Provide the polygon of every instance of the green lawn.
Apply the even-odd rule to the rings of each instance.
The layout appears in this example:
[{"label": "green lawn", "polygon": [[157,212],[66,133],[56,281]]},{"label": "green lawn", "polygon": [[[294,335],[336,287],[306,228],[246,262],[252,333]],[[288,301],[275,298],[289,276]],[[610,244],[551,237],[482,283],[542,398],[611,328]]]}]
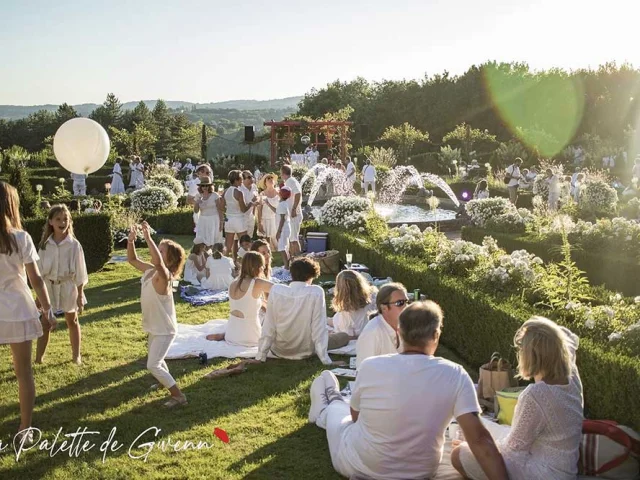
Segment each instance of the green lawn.
[{"label": "green lawn", "polygon": [[[171,371],[188,398],[189,406],[172,410],[163,409],[166,392],[149,390],[155,380],[146,371],[146,339],[141,327],[139,299],[139,274],[127,264],[114,264],[91,276],[86,292],[89,303],[81,318],[84,366],[78,367],[70,362],[71,353],[64,319],[52,338],[44,365],[34,366],[37,393],[34,426],[42,430],[43,439],[51,442],[47,451],[41,443],[17,460],[10,443],[19,424],[18,395],[8,347],[2,347],[0,414],[0,440],[4,449],[0,453],[0,479],[137,478],[214,478],[225,479],[248,478],[339,478],[332,468],[324,431],[306,422],[309,404],[308,391],[311,381],[324,368],[317,358],[300,361],[269,360],[265,365],[251,366],[247,373],[233,378],[206,381],[202,376],[214,367],[233,363],[224,359],[213,360],[208,367],[201,367],[196,359],[168,362]],[[193,324],[228,316],[228,304],[193,308],[175,296],[179,322]],[[63,439],[61,435],[52,452],[51,443],[60,427],[65,435],[84,427],[99,434],[84,437],[95,445],[90,451],[70,455],[68,450],[59,451]],[[160,440],[178,441],[207,442],[213,447],[207,449],[175,452],[169,446],[162,452]],[[104,455],[99,449],[115,426],[115,439],[122,448]],[[216,426],[229,433],[230,443],[225,445],[212,434]],[[131,458],[128,451],[132,443],[139,445],[154,441],[156,445],[132,450],[132,456],[149,455],[145,458]],[[136,437],[151,427],[162,429],[156,439],[151,431],[135,443]],[[172,237],[187,247],[192,239],[185,237]],[[455,356],[442,347],[438,354],[456,360]]]}]

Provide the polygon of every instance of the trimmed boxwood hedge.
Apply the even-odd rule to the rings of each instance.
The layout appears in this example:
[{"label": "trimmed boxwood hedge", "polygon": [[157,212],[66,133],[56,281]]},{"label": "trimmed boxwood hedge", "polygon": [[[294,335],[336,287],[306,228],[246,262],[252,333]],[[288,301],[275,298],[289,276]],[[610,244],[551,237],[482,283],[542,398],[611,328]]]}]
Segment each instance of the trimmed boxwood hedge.
[{"label": "trimmed boxwood hedge", "polygon": [[[572,249],[572,257],[578,267],[584,271],[592,285],[602,285],[611,290],[630,296],[640,295],[640,263],[627,255],[622,256],[604,252],[594,252],[577,249]],[[485,236],[489,235],[496,239],[499,245],[509,253],[515,250],[524,249],[540,257],[546,262],[561,260],[561,254],[559,250],[560,244],[552,241],[532,239],[526,235],[501,233],[475,227],[463,227],[462,232],[462,239],[480,244]]]},{"label": "trimmed boxwood hedge", "polygon": [[[65,178],[65,187],[69,192],[73,192],[73,182],[70,178],[62,177],[35,177],[31,176],[29,180],[35,191],[35,186],[39,184],[43,186],[42,195],[45,196],[55,192],[55,188],[59,186],[59,178]],[[111,177],[105,176],[101,176],[89,175],[86,180],[87,194],[89,194],[94,189],[101,193],[105,193],[105,184],[112,181]]]},{"label": "trimmed boxwood hedge", "polygon": [[[323,227],[329,234],[330,248],[344,252],[348,250],[358,262],[367,265],[373,274],[392,277],[402,282],[410,289],[420,288],[421,292],[441,305],[445,313],[442,340],[443,344],[455,351],[464,360],[475,368],[486,362],[494,351],[498,351],[515,363],[515,352],[512,346],[514,333],[525,320],[537,313],[534,308],[514,297],[504,300],[499,300],[479,290],[464,278],[446,276],[429,269],[426,263],[412,258],[379,251],[371,245],[359,241],[345,231]],[[629,357],[610,351],[588,339],[581,339],[577,360],[584,388],[586,415],[590,418],[611,419],[640,430],[640,411],[631,407],[640,396],[640,359]]]},{"label": "trimmed boxwood hedge", "polygon": [[151,214],[147,215],[145,219],[157,232],[159,234],[182,235],[194,235],[193,208],[184,208],[176,210]]},{"label": "trimmed boxwood hedge", "polygon": [[[113,249],[113,238],[110,226],[110,215],[106,214],[89,214],[85,215],[73,215],[73,222],[74,234],[83,247],[86,265],[89,273],[99,271],[110,260]],[[41,238],[45,221],[45,217],[23,220],[23,227],[31,236],[36,246],[39,242]]]}]

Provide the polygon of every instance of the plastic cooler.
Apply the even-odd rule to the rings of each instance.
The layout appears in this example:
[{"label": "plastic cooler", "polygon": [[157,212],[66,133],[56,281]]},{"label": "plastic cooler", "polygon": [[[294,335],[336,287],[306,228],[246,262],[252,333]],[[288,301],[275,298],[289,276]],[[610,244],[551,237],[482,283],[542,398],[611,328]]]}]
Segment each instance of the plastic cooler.
[{"label": "plastic cooler", "polygon": [[314,252],[314,253],[327,251],[328,237],[328,233],[322,232],[308,232],[306,236],[307,248],[307,252]]}]

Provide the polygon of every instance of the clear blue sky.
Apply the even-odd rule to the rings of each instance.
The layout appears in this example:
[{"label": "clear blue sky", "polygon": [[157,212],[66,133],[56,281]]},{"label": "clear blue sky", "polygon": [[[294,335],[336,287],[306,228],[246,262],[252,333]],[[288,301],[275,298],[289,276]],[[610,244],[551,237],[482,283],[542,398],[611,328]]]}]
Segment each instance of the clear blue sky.
[{"label": "clear blue sky", "polygon": [[123,101],[158,98],[202,102],[236,99],[266,99],[300,95],[336,79],[349,80],[361,75],[369,80],[417,78],[447,70],[455,74],[464,72],[470,65],[490,60],[528,62],[532,68],[562,67],[566,68],[595,67],[607,61],[628,62],[640,67],[639,1],[613,0],[602,2],[563,0],[333,0],[316,1],[264,0],[108,0],[103,2],[72,0],[0,0],[0,104],[99,103],[112,91]]}]

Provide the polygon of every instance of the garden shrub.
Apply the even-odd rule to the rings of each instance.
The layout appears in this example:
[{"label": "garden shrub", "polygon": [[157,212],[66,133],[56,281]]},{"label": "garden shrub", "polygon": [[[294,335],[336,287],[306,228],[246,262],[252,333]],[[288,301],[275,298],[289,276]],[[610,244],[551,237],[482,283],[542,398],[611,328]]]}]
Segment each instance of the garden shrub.
[{"label": "garden shrub", "polygon": [[[410,260],[403,254],[384,253],[369,243],[360,241],[350,233],[338,228],[324,227],[330,234],[329,238],[332,249],[352,252],[356,262],[368,265],[373,275],[388,276],[404,283],[409,290],[419,288],[427,297],[439,303],[445,314],[442,343],[475,368],[486,362],[494,351],[498,351],[515,364],[515,352],[512,345],[515,332],[529,317],[541,313],[533,307],[521,301],[519,296],[499,298],[479,289],[469,280],[459,276],[453,277],[431,269],[423,262]],[[640,358],[621,354],[615,349],[586,338],[581,338],[577,359],[584,388],[586,415],[590,418],[612,419],[640,430],[640,411],[628,407],[632,401],[640,396]]]},{"label": "garden shrub", "polygon": [[[114,243],[111,228],[111,218],[109,214],[105,213],[97,214],[73,214],[73,220],[74,234],[82,246],[84,251],[86,265],[90,274],[99,270],[110,260]],[[23,227],[32,237],[36,245],[40,241],[45,223],[45,217],[23,220]]]},{"label": "garden shrub", "polygon": [[601,214],[611,214],[615,213],[618,200],[617,191],[612,187],[600,179],[594,179],[586,182],[582,189],[580,194],[579,209],[587,213],[596,215]]},{"label": "garden shrub", "polygon": [[150,186],[152,187],[145,187],[130,194],[131,202],[131,208],[136,211],[141,212],[155,212],[177,208],[178,199],[174,192],[164,187]]},{"label": "garden shrub", "polygon": [[501,197],[493,197],[491,198],[476,200],[472,200],[467,203],[465,207],[466,211],[474,225],[482,227],[485,225],[488,220],[505,214],[517,214],[517,209],[509,200]]},{"label": "garden shrub", "polygon": [[187,235],[194,236],[193,208],[186,208],[184,209],[179,209],[167,212],[156,212],[145,216],[147,222],[156,230],[158,234],[183,235]]},{"label": "garden shrub", "polygon": [[158,174],[151,177],[146,181],[145,186],[150,187],[163,187],[167,188],[172,191],[178,198],[184,196],[184,188],[182,182],[181,182],[171,175],[165,174]]}]

